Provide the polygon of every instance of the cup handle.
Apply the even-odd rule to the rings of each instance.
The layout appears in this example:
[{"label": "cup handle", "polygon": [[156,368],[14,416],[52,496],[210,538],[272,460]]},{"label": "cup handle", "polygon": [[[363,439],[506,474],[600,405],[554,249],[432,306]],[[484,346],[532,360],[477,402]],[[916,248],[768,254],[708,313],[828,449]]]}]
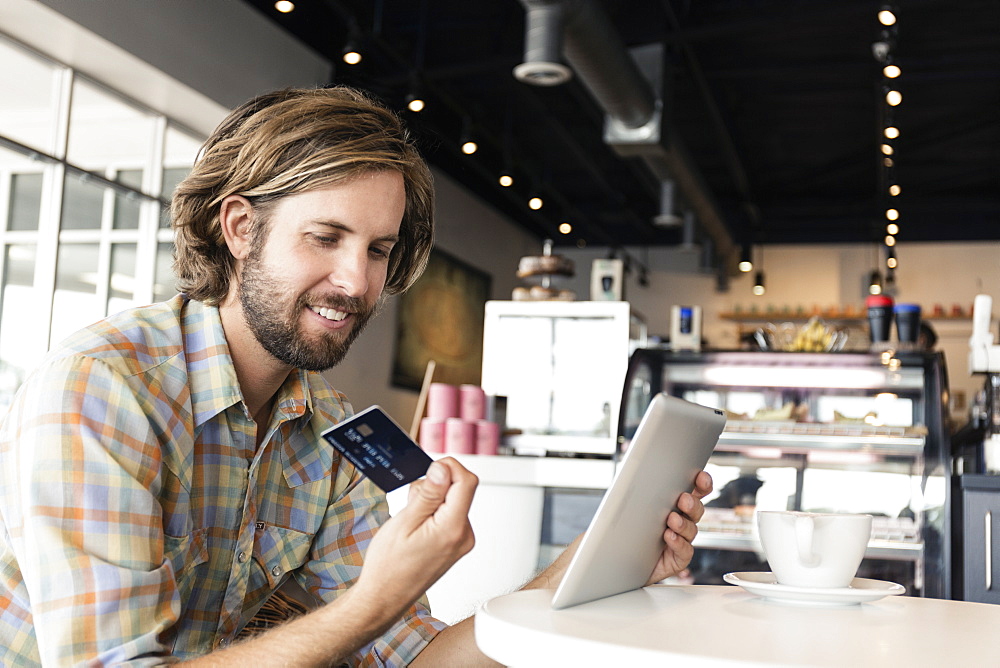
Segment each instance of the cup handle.
[{"label": "cup handle", "polygon": [[795,519],[795,532],[797,541],[800,563],[806,567],[815,567],[819,565],[820,561],[819,557],[814,553],[813,546],[814,522],[812,517],[804,516],[797,516]]}]

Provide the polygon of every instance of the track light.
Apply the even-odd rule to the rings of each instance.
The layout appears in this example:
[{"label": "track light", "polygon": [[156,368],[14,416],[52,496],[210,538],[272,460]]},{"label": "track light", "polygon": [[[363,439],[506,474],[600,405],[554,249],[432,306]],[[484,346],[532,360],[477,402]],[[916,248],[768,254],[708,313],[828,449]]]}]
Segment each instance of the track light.
[{"label": "track light", "polygon": [[281,13],[289,13],[295,9],[294,3],[289,0],[278,0],[273,4],[276,10]]},{"label": "track light", "polygon": [[533,210],[540,210],[543,206],[544,203],[541,197],[537,196],[534,196],[529,199],[528,204],[529,208]]},{"label": "track light", "polygon": [[888,188],[889,195],[894,197],[899,195],[901,192],[901,187],[895,183],[891,183]]},{"label": "track light", "polygon": [[759,271],[755,273],[754,285],[752,289],[754,295],[760,296],[765,293],[764,276],[763,271]]},{"label": "track light", "polygon": [[508,187],[512,186],[514,181],[512,176],[509,172],[509,170],[504,170],[501,174],[498,180],[499,184],[504,187]]},{"label": "track light", "polygon": [[884,129],[884,136],[888,139],[895,139],[899,137],[900,133],[898,128],[894,126],[889,126]]},{"label": "track light", "polygon": [[561,222],[558,228],[560,233],[566,235],[570,234],[573,228],[571,224],[567,222]]},{"label": "track light", "polygon": [[877,15],[879,22],[885,26],[893,26],[896,22],[896,17],[891,5],[883,5]]},{"label": "track light", "polygon": [[887,234],[892,235],[897,235],[899,231],[899,226],[895,223],[889,223],[886,227]]},{"label": "track light", "polygon": [[899,77],[901,73],[901,69],[895,64],[890,63],[883,66],[883,74],[886,78],[893,79]]},{"label": "track light", "polygon": [[902,98],[902,94],[898,91],[893,89],[888,89],[885,96],[886,103],[892,106],[898,106],[901,102]]},{"label": "track light", "polygon": [[898,220],[899,216],[899,212],[896,208],[891,208],[886,210],[885,216],[887,220],[893,221]]}]

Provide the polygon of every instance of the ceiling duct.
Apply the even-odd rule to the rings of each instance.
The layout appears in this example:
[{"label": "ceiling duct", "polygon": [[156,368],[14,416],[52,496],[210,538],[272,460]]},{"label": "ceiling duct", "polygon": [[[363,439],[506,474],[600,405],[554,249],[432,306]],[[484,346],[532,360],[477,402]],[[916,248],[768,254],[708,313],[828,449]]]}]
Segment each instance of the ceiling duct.
[{"label": "ceiling duct", "polygon": [[513,71],[515,77],[525,83],[541,86],[552,86],[564,83],[572,77],[572,70],[562,63],[563,25],[563,4],[557,3],[539,3],[528,8],[526,19],[524,57],[523,62],[515,67]]},{"label": "ceiling duct", "polygon": [[696,219],[694,211],[690,210],[686,210],[683,215],[682,237],[681,250],[688,252],[695,252],[700,249],[697,243],[696,226]]},{"label": "ceiling duct", "polygon": [[674,213],[675,209],[674,205],[676,184],[673,180],[667,179],[661,181],[659,213],[652,220],[657,226],[667,228],[680,226],[682,219]]},{"label": "ceiling duct", "polygon": [[[553,7],[559,7],[558,24],[562,26],[562,54],[569,65],[606,114],[604,138],[622,157],[640,157],[660,182],[675,181],[706,232],[714,241],[718,256],[724,258],[736,251],[731,235],[699,172],[676,134],[664,124],[662,103],[653,84],[658,88],[662,77],[662,55],[658,58],[646,52],[645,64],[654,64],[656,72],[646,76],[613,27],[611,20],[595,0],[520,0],[527,11],[525,62],[536,57],[527,53],[539,31],[532,23],[554,14]],[[526,83],[539,84],[534,79],[518,77]],[[662,45],[655,45],[659,50],[662,54]],[[544,8],[551,14],[541,13]]]}]

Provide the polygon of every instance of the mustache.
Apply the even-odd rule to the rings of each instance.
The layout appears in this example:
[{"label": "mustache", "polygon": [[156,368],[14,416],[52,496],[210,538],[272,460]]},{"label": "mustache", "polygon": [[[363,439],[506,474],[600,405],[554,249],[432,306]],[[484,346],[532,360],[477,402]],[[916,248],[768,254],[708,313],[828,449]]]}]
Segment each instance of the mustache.
[{"label": "mustache", "polygon": [[303,306],[310,306],[323,307],[353,313],[362,313],[372,310],[363,298],[340,295],[332,295],[322,296],[306,295],[299,300]]}]

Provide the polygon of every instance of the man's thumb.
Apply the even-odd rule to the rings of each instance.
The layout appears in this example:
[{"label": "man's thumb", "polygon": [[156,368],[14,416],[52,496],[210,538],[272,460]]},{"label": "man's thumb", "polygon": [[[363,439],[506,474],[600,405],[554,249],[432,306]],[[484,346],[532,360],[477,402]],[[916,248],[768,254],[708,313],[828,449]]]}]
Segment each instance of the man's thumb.
[{"label": "man's thumb", "polygon": [[421,484],[411,486],[411,493],[408,500],[408,505],[413,505],[431,515],[444,500],[451,481],[450,471],[445,465],[438,462],[432,462],[429,467]]}]

